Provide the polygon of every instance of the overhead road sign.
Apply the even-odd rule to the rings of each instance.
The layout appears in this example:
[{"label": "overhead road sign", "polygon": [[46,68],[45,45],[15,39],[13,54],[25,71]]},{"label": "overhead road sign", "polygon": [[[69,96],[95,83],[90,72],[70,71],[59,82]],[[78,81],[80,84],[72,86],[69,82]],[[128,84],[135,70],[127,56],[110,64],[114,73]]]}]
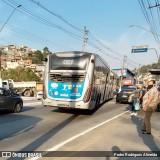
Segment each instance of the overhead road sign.
[{"label": "overhead road sign", "polygon": [[132,46],[132,51],[130,52],[135,53],[147,52],[148,50],[148,45],[142,45],[140,46]]}]

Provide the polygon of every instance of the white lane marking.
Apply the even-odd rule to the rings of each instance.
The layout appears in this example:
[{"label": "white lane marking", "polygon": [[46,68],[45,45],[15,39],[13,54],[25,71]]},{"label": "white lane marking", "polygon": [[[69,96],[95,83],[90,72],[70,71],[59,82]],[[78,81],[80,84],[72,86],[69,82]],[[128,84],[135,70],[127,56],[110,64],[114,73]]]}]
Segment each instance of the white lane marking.
[{"label": "white lane marking", "polygon": [[5,141],[9,140],[18,135],[24,132],[33,127],[37,125],[38,124],[33,124],[35,125],[32,125],[16,133],[12,135],[8,138],[3,139],[0,141]]},{"label": "white lane marking", "polygon": [[18,132],[11,137],[13,137],[18,135],[32,128],[38,124],[33,124],[35,125],[32,125]]},{"label": "white lane marking", "polygon": [[[116,116],[105,121],[101,123],[86,130],[72,137],[67,140],[66,140],[63,142],[53,147],[48,149],[46,152],[49,151],[55,151],[59,149],[61,147],[74,140],[80,137],[81,136],[85,135],[86,134],[99,127],[115,119],[128,112],[130,111],[126,111]],[[30,159],[28,160],[36,160],[40,158],[41,157],[34,157]]]}]

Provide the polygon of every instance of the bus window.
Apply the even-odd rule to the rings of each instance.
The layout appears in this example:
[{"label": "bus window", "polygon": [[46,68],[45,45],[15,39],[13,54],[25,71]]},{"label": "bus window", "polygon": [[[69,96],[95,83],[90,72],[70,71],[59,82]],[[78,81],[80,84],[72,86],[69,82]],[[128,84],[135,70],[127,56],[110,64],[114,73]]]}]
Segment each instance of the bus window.
[{"label": "bus window", "polygon": [[86,70],[87,65],[89,62],[90,57],[85,55],[80,57],[79,56],[75,57],[59,57],[54,54],[53,54],[50,59],[50,70]]}]

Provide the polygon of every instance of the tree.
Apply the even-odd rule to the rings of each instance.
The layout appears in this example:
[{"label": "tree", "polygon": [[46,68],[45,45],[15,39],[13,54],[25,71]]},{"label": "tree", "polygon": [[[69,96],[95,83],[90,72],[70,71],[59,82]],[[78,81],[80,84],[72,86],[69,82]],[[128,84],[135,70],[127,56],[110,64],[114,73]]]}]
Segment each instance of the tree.
[{"label": "tree", "polygon": [[42,55],[41,51],[37,50],[38,51],[35,51],[33,55],[32,62],[36,64],[41,64],[43,59],[43,53]]},{"label": "tree", "polygon": [[25,60],[29,59],[33,61],[31,62],[34,64],[42,64],[42,61],[45,60],[45,59],[49,53],[50,55],[51,53],[48,48],[49,47],[44,47],[43,49],[43,53],[39,50],[35,51],[32,55],[29,54],[28,56],[23,58]]},{"label": "tree", "polygon": [[40,81],[40,78],[30,69],[32,68],[25,68],[27,69],[20,67],[15,68],[17,69],[10,69],[2,71],[2,79],[14,79],[12,80],[16,82],[21,81]]},{"label": "tree", "polygon": [[[139,68],[139,74],[145,75],[143,74],[149,73],[147,72],[151,69],[159,69],[159,63],[155,63],[150,65],[145,65]],[[131,72],[136,73],[136,69],[135,69]]]},{"label": "tree", "polygon": [[41,51],[38,50],[36,51],[31,55],[26,56],[28,57],[22,58],[26,60],[28,59],[32,60],[32,63],[35,64],[42,64],[43,57],[43,53],[42,55]]},{"label": "tree", "polygon": [[44,47],[43,50],[43,61],[47,56],[47,55],[51,54],[51,53],[48,48],[49,47]]}]

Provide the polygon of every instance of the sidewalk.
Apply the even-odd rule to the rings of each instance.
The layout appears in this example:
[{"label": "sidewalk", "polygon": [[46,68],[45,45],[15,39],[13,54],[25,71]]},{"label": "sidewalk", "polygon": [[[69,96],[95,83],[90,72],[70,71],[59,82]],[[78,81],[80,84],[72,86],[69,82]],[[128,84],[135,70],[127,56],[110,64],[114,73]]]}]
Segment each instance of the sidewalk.
[{"label": "sidewalk", "polygon": [[[152,130],[152,135],[146,135],[141,132],[143,113],[141,112],[136,116],[130,116],[129,111],[121,116],[88,133],[68,143],[59,149],[58,151],[112,151],[160,151],[160,112],[155,112],[152,116],[151,122]],[[61,160],[68,160],[68,159],[72,160],[76,159],[77,160],[95,160],[99,160],[103,159],[104,160],[120,159],[122,158],[108,157],[83,157],[77,158],[79,157],[74,157],[74,153],[73,153],[72,157],[62,157],[54,158],[54,160],[56,159]],[[145,159],[149,159],[153,160],[156,159],[160,159],[160,157],[145,157]],[[126,160],[130,159],[130,158],[134,159],[136,158],[132,157],[125,157]],[[144,158],[144,157],[140,157],[140,158],[137,157],[136,159],[140,159]]]}]

